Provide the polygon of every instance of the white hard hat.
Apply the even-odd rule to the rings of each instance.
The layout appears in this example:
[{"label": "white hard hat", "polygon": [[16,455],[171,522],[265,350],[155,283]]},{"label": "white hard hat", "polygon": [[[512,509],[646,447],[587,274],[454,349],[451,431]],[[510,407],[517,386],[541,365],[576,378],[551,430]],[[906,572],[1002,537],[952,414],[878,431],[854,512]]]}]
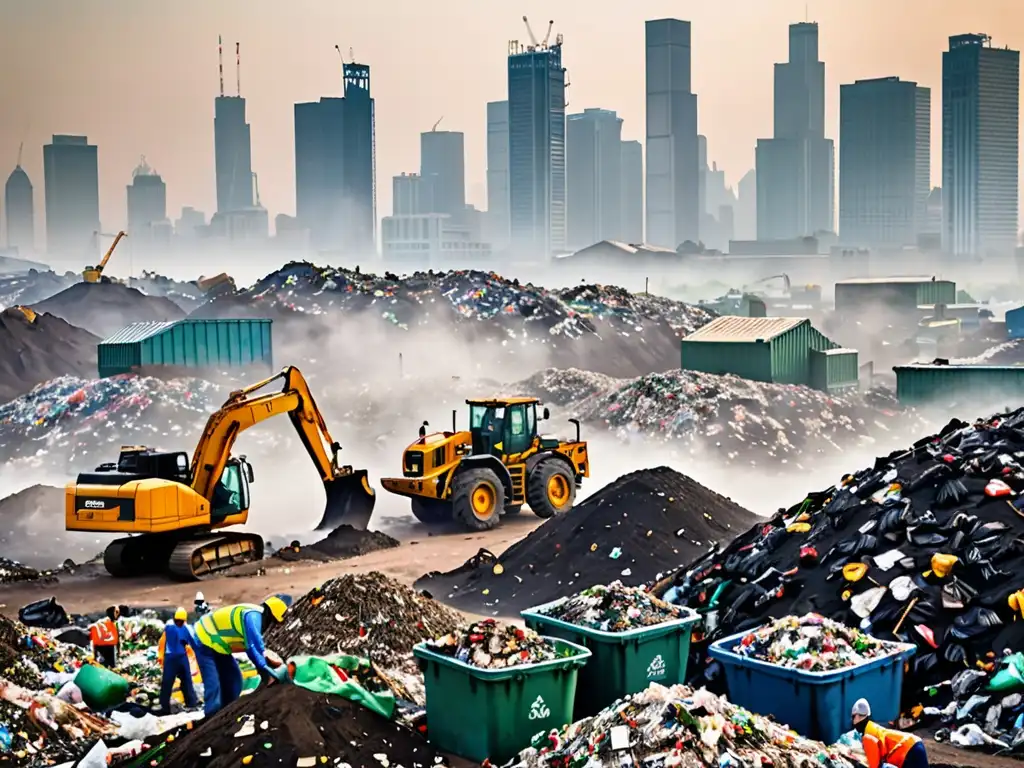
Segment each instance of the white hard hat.
[{"label": "white hard hat", "polygon": [[200,602],[205,601],[205,598],[202,591],[197,591],[195,598],[195,602]]},{"label": "white hard hat", "polygon": [[866,699],[861,698],[854,703],[852,708],[851,715],[854,716],[870,717],[871,713],[870,703]]}]

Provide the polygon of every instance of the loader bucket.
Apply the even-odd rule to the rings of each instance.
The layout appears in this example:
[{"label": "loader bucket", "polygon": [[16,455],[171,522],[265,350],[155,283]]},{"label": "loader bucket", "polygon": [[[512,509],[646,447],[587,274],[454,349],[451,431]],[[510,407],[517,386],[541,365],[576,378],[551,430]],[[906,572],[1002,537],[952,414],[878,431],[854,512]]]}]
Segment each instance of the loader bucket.
[{"label": "loader bucket", "polygon": [[368,474],[366,470],[354,470],[349,474],[342,475],[332,480],[325,481],[326,505],[322,519],[315,530],[332,530],[342,525],[348,525],[357,530],[366,530],[375,504],[375,493],[368,481]]}]

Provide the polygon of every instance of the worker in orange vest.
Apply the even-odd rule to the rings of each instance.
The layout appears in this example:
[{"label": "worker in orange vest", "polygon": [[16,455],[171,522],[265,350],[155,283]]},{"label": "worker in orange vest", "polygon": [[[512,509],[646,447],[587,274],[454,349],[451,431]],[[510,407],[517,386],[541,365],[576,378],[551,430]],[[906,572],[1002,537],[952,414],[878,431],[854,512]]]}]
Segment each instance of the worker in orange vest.
[{"label": "worker in orange vest", "polygon": [[928,768],[929,764],[926,749],[922,740],[916,735],[880,726],[870,719],[871,711],[869,702],[862,698],[854,703],[851,714],[853,726],[861,735],[868,768],[882,768],[887,765],[897,768]]},{"label": "worker in orange vest", "polygon": [[107,608],[105,617],[93,623],[89,628],[89,632],[93,655],[100,663],[109,668],[113,668],[116,666],[119,647],[119,635],[117,620],[120,616],[120,612],[118,606],[112,606]]}]

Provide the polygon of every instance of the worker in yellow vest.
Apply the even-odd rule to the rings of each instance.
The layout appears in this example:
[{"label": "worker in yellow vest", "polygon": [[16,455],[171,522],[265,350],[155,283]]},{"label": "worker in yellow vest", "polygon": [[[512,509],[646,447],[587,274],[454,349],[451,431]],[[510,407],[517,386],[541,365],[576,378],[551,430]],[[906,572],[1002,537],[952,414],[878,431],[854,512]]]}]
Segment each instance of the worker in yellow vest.
[{"label": "worker in yellow vest", "polygon": [[851,714],[854,729],[860,733],[868,768],[882,768],[887,765],[897,768],[928,768],[929,764],[926,749],[922,740],[916,735],[880,726],[871,720],[871,710],[869,702],[862,698],[854,703]]},{"label": "worker in yellow vest", "polygon": [[261,605],[243,604],[221,607],[203,616],[195,623],[196,657],[204,687],[204,711],[207,718],[240,697],[243,685],[242,672],[233,654],[245,652],[265,682],[274,679],[287,681],[286,668],[273,655],[269,660],[263,638],[264,632],[276,623],[283,623],[288,604],[283,596],[275,595],[267,598]]}]

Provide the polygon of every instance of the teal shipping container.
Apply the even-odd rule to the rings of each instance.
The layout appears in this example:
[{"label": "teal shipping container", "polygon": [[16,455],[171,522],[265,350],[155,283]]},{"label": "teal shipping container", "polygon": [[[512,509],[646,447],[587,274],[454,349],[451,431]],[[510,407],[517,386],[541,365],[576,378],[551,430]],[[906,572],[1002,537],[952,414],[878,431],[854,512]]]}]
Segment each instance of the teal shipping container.
[{"label": "teal shipping container", "polygon": [[824,392],[840,392],[858,389],[859,383],[859,373],[858,352],[851,349],[838,348],[826,350],[811,350],[809,354],[810,368],[810,386]]},{"label": "teal shipping container", "polygon": [[937,279],[933,277],[889,277],[885,278],[866,278],[842,280],[835,284],[835,308],[838,313],[849,313],[870,309],[874,306],[881,305],[896,311],[916,312],[919,305],[956,304],[956,286],[954,281]]},{"label": "teal shipping container", "polygon": [[897,397],[901,404],[909,405],[942,404],[957,400],[968,400],[981,402],[998,401],[1001,397],[1007,400],[1006,404],[1015,406],[1024,396],[1024,366],[940,365],[908,365],[894,367],[897,379]]},{"label": "teal shipping container", "polygon": [[98,349],[98,365],[100,378],[151,368],[175,368],[198,369],[265,368],[269,373],[273,368],[272,319],[220,319],[208,320],[186,319],[172,322],[143,322],[130,325],[100,343]]}]

